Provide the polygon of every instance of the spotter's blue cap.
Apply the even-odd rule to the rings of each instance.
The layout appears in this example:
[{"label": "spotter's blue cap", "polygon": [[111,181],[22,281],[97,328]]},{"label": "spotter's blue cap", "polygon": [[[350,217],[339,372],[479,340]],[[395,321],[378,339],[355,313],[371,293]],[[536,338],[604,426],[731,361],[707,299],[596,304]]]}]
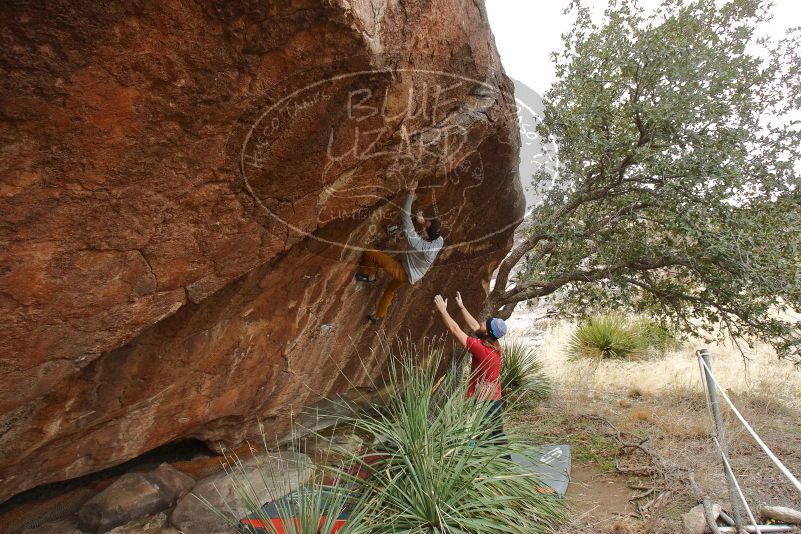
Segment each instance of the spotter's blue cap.
[{"label": "spotter's blue cap", "polygon": [[497,318],[491,318],[486,320],[487,333],[495,339],[499,339],[506,334],[508,329],[506,324],[503,319]]}]

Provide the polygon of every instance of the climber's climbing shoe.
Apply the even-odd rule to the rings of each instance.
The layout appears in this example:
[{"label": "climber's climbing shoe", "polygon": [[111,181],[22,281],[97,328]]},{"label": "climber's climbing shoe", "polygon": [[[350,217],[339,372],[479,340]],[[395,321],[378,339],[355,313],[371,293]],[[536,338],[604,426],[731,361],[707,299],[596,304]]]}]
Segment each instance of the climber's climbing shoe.
[{"label": "climber's climbing shoe", "polygon": [[357,272],[355,276],[356,281],[369,283],[371,282],[375,282],[375,277],[371,277],[365,273]]},{"label": "climber's climbing shoe", "polygon": [[382,319],[373,315],[369,315],[368,314],[367,319],[369,323],[374,326],[378,326]]}]

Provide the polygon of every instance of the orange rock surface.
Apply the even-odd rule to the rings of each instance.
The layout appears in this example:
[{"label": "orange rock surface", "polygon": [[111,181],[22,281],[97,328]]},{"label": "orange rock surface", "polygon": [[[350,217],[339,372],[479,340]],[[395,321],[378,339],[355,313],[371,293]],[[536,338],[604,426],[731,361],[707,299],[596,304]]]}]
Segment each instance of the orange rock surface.
[{"label": "orange rock surface", "polygon": [[482,302],[491,272],[505,254],[524,207],[516,174],[519,140],[511,84],[502,71],[482,2],[469,0],[315,0],[196,2],[55,0],[47,3],[5,2],[0,7],[0,391],[0,501],[29,488],[107,468],[174,440],[193,438],[233,446],[257,432],[258,417],[271,435],[285,433],[292,413],[354,385],[367,387],[382,368],[378,331],[364,322],[380,294],[380,285],[360,287],[351,282],[362,247],[397,248],[383,237],[387,224],[398,224],[405,181],[420,179],[419,207],[439,207],[447,245],[429,274],[413,288],[401,289],[380,332],[421,340],[441,332],[431,307],[434,293],[460,291],[474,309]]}]

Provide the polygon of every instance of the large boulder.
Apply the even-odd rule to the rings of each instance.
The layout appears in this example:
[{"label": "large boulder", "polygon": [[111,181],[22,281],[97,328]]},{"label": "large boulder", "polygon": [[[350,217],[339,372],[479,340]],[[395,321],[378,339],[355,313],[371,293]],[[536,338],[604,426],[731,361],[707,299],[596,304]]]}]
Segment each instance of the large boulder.
[{"label": "large boulder", "polygon": [[380,286],[356,287],[351,278],[363,247],[397,248],[393,240],[382,242],[387,224],[397,224],[404,183],[421,179],[419,206],[440,209],[447,243],[432,271],[412,288],[402,288],[380,330],[418,340],[442,331],[430,307],[435,293],[461,291],[469,307],[479,308],[492,272],[507,250],[525,207],[517,173],[519,138],[511,83],[503,73],[481,0],[244,0],[196,2],[54,0],[36,3],[12,0],[0,5],[0,293],[0,501],[33,486],[78,476],[112,466],[173,440],[196,437],[215,447],[235,445],[256,434],[261,419],[269,437],[285,435],[291,419],[302,407],[349,390],[370,388],[384,361],[377,331],[364,321],[379,296]]},{"label": "large boulder", "polygon": [[108,534],[181,534],[181,532],[169,526],[169,521],[166,513],[162,512],[155,515],[147,517],[124,524],[109,531]]}]

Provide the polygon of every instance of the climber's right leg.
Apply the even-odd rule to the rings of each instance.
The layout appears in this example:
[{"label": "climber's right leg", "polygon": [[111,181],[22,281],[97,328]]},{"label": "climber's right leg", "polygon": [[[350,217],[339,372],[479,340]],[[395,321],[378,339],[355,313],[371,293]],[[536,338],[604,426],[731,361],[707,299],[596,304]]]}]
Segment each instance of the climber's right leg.
[{"label": "climber's right leg", "polygon": [[379,303],[378,309],[373,317],[379,321],[385,316],[391,303],[393,300],[398,289],[402,286],[408,283],[408,279],[406,275],[403,271],[403,279],[392,279],[385,290]]}]

